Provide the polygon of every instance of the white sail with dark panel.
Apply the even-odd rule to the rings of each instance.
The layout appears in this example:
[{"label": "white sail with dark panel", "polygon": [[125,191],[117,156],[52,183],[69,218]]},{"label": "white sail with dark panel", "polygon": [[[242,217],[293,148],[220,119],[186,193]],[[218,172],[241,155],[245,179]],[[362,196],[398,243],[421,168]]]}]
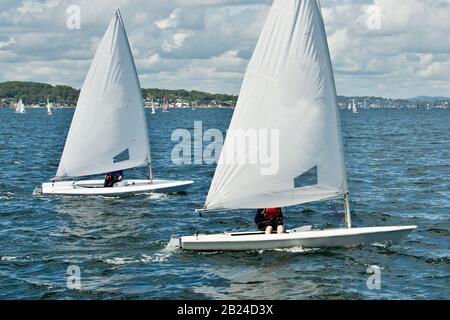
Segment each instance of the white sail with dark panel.
[{"label": "white sail with dark panel", "polygon": [[[226,139],[219,163],[205,204],[205,210],[274,207],[289,206],[343,196],[347,191],[347,185],[334,79],[322,17],[316,1],[275,0],[248,67],[230,126],[229,131],[279,132],[278,171],[267,175],[261,174],[264,164],[236,163],[235,159],[248,158],[252,148],[235,148],[236,139]],[[316,183],[308,185],[298,183],[303,176],[314,169],[316,173]]]},{"label": "white sail with dark panel", "polygon": [[182,181],[160,180],[154,179],[151,166],[150,148],[147,124],[139,79],[123,22],[119,10],[117,10],[103,38],[100,43],[81,91],[55,180],[61,180],[71,177],[81,177],[140,167],[148,167],[148,175],[146,180],[123,180],[108,188],[102,180],[64,181],[55,181],[42,184],[42,194],[81,196],[91,195],[112,196],[141,193],[156,192],[181,192],[194,182]]},{"label": "white sail with dark panel", "polygon": [[81,91],[57,174],[57,178],[76,177],[85,176],[149,165],[150,159],[149,138],[140,85],[133,58],[121,16],[118,10],[112,20],[98,48]]}]

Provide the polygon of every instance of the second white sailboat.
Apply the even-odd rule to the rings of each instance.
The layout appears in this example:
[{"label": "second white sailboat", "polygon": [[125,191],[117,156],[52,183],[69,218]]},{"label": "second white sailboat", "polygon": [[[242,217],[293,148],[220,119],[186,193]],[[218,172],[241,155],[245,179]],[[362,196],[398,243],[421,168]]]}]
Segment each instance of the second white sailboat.
[{"label": "second white sailboat", "polygon": [[[83,86],[80,95],[57,172],[56,177],[50,182],[42,184],[41,191],[44,195],[75,195],[79,196],[94,195],[111,196],[151,192],[178,192],[183,191],[193,183],[193,181],[180,181],[158,180],[153,177],[148,131],[140,85],[131,50],[119,10],[117,10],[98,48]],[[147,166],[148,170],[147,180],[125,180],[110,188],[104,186],[104,180],[90,180],[74,181],[69,179]]]}]

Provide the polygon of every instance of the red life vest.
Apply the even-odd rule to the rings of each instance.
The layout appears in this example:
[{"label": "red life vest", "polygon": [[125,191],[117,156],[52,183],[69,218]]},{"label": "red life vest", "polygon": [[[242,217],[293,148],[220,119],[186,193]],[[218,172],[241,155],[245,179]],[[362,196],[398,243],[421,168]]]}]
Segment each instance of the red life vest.
[{"label": "red life vest", "polygon": [[265,218],[272,219],[279,217],[281,214],[281,209],[279,208],[267,208],[265,209],[264,210],[264,214]]}]

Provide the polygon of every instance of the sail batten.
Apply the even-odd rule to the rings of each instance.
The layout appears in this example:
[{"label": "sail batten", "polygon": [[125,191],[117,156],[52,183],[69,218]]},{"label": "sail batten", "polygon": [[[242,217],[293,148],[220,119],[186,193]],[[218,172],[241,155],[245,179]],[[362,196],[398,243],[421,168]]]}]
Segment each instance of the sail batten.
[{"label": "sail batten", "polygon": [[[230,126],[229,131],[256,132],[255,136],[274,135],[278,136],[278,143],[268,148],[277,153],[273,160],[278,163],[278,168],[270,174],[263,174],[265,163],[247,163],[228,161],[232,159],[247,159],[256,151],[261,152],[264,147],[260,141],[248,149],[236,147],[236,139],[231,138],[228,132],[205,205],[206,210],[227,209],[251,209],[269,207],[283,207],[331,199],[343,196],[347,191],[347,184],[334,78],[322,16],[316,0],[275,0],[248,67]],[[317,176],[313,185],[296,187],[296,179],[312,169],[317,167]]]},{"label": "sail batten", "polygon": [[[148,132],[141,90],[139,81],[133,57],[124,26],[118,10],[114,16],[97,50],[82,88],[67,139],[56,177],[59,179],[71,177],[79,177],[138,167],[148,166],[150,162],[150,150]],[[116,156],[121,154],[126,149],[129,157],[123,161],[116,161]]]}]

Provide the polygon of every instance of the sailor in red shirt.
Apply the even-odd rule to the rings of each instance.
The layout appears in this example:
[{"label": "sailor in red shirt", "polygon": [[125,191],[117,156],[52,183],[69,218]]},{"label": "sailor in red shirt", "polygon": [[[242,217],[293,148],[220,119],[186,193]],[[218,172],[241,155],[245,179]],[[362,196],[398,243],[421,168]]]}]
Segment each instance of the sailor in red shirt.
[{"label": "sailor in red shirt", "polygon": [[267,208],[265,209],[259,209],[256,214],[255,218],[255,222],[257,225],[259,230],[263,231],[267,234],[271,234],[275,228],[278,234],[281,234],[285,232],[283,218],[284,220],[283,216],[281,208]]}]

